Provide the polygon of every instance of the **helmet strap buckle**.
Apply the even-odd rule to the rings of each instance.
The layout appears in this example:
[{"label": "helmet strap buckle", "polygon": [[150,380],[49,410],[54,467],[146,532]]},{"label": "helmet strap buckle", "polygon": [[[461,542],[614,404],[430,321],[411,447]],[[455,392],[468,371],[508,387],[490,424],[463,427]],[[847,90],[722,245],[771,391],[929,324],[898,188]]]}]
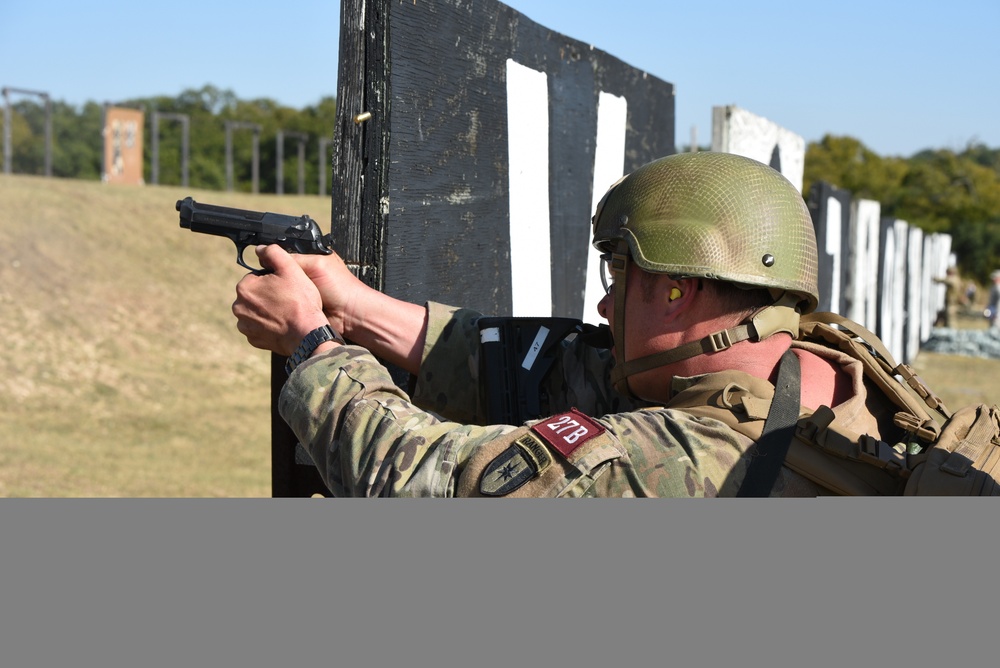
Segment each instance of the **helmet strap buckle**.
[{"label": "helmet strap buckle", "polygon": [[732,339],[730,335],[730,330],[721,330],[723,331],[716,332],[707,337],[706,341],[712,352],[718,352],[732,347],[733,343]]}]

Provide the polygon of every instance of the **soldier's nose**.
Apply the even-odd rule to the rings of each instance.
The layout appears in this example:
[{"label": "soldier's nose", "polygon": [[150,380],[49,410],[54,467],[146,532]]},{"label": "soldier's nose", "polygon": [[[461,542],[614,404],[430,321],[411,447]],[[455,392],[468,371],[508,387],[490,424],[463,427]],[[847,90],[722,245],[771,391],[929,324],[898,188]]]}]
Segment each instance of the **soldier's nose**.
[{"label": "soldier's nose", "polygon": [[[610,309],[612,297],[612,292],[610,291],[597,303],[597,309],[600,316],[606,320],[609,320],[608,313]],[[613,292],[613,285],[612,290]]]}]

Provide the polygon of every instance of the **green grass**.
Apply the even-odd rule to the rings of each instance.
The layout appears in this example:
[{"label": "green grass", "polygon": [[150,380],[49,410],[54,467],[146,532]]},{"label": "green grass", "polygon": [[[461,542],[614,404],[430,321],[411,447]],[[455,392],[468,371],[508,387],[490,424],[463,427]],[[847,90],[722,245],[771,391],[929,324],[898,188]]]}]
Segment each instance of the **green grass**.
[{"label": "green grass", "polygon": [[282,196],[211,192],[165,187],[111,186],[94,182],[0,174],[0,320],[3,330],[0,372],[0,497],[265,497],[270,495],[270,354],[251,348],[236,330],[231,310],[235,284],[246,271],[235,264],[235,246],[224,238],[195,234],[180,227],[174,202],[188,194],[200,201],[244,208],[310,215],[328,229],[330,199],[316,196]]}]

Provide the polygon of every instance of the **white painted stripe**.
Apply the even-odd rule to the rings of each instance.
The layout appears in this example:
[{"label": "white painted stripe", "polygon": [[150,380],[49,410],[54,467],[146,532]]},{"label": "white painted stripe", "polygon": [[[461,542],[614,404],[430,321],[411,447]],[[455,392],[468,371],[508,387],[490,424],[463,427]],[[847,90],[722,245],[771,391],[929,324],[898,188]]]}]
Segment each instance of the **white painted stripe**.
[{"label": "white painted stripe", "polygon": [[881,306],[883,317],[882,331],[876,332],[897,362],[905,362],[904,328],[906,312],[906,274],[908,226],[906,221],[896,219],[891,224],[888,231],[884,254],[882,258],[883,270],[883,302]]},{"label": "white painted stripe", "polygon": [[513,316],[548,316],[552,314],[552,293],[549,202],[549,121],[547,75],[507,59],[507,95],[509,174],[509,215],[510,223],[512,312]]},{"label": "white painted stripe", "polygon": [[849,244],[845,251],[846,259],[848,263],[846,292],[847,300],[845,311],[846,317],[866,327],[864,314],[866,273],[865,254],[866,246],[861,240],[867,238],[863,227],[864,223],[860,216],[860,207],[861,201],[852,199],[850,205]]},{"label": "white painted stripe", "polygon": [[898,300],[896,292],[896,276],[894,271],[896,247],[896,242],[894,228],[890,225],[887,230],[883,247],[883,255],[879,258],[881,270],[879,276],[881,292],[881,297],[879,305],[879,325],[876,334],[883,342],[894,358],[898,355],[899,351],[893,340],[895,320],[894,315],[894,306]]},{"label": "white painted stripe", "polygon": [[849,275],[851,302],[847,317],[874,332],[876,328],[877,318],[879,224],[880,204],[873,200],[852,200],[851,244],[850,255],[852,259]]},{"label": "white painted stripe", "polygon": [[840,201],[833,197],[829,197],[827,202],[825,252],[832,256],[830,307],[830,311],[843,315],[840,306],[841,286],[842,234],[842,207]]},{"label": "white painted stripe", "polygon": [[550,331],[547,327],[541,326],[522,363],[523,368],[530,371]]},{"label": "white painted stripe", "polygon": [[897,219],[894,223],[895,253],[893,268],[895,275],[893,315],[894,313],[893,338],[893,347],[889,348],[898,363],[907,362],[905,344],[905,332],[907,300],[907,287],[906,282],[908,249],[907,245],[909,224],[905,221]]},{"label": "white painted stripe", "polygon": [[[623,176],[627,117],[627,99],[604,92],[600,92],[598,106],[593,191],[591,213],[595,211],[597,205],[609,187]],[[604,294],[600,278],[600,267],[599,252],[589,246],[591,229],[588,225],[586,229],[589,249],[584,296],[584,311],[580,316],[583,321],[600,325],[603,321],[598,314],[596,308],[597,304]]]},{"label": "white painted stripe", "polygon": [[911,226],[908,230],[906,265],[906,326],[903,358],[896,361],[909,363],[916,357],[920,343],[920,330],[922,317],[921,308],[921,302],[923,291],[921,283],[923,270],[923,230],[915,226]]},{"label": "white painted stripe", "polygon": [[923,238],[922,243],[921,271],[919,279],[921,290],[919,302],[919,338],[918,345],[924,343],[929,338],[937,311],[935,298],[937,293],[936,286],[945,287],[934,282],[934,277],[942,275],[938,273],[936,265],[935,248],[935,235],[931,234]]}]

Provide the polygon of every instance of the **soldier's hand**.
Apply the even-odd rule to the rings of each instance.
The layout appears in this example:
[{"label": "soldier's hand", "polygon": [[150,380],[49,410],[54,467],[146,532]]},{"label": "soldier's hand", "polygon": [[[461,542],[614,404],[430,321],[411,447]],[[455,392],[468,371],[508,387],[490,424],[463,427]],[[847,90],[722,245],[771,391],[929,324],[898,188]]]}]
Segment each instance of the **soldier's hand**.
[{"label": "soldier's hand", "polygon": [[305,336],[314,329],[328,323],[319,289],[289,254],[277,245],[257,246],[256,251],[262,267],[274,272],[261,275],[247,274],[236,286],[237,297],[231,309],[237,319],[237,328],[253,346],[287,356],[291,355]]},{"label": "soldier's hand", "polygon": [[338,255],[313,255],[297,254],[291,256],[321,295],[322,309],[330,325],[349,342],[366,347],[377,356],[412,373],[418,372],[424,343],[427,311],[423,306],[396,299],[369,287],[354,275]]},{"label": "soldier's hand", "polygon": [[353,331],[353,323],[364,318],[364,306],[367,302],[365,296],[376,291],[365,284],[352,273],[338,254],[328,255],[309,255],[303,254],[293,255],[294,259],[317,288],[322,300],[322,308],[332,328],[350,338]]}]

